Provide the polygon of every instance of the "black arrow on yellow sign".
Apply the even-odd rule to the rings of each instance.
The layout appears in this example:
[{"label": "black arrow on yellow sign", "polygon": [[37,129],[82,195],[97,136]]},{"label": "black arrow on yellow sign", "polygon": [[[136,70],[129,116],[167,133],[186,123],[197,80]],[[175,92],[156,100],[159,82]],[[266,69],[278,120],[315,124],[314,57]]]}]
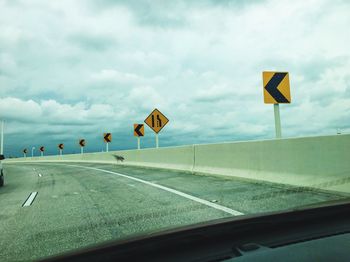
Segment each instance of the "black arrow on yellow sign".
[{"label": "black arrow on yellow sign", "polygon": [[58,145],[58,148],[62,150],[63,150],[64,146],[64,144],[62,143]]},{"label": "black arrow on yellow sign", "polygon": [[80,139],[79,141],[79,145],[82,147],[86,146],[85,145],[85,139]]},{"label": "black arrow on yellow sign", "polygon": [[144,125],[142,124],[135,124],[134,127],[134,136],[140,136],[138,137],[143,136],[144,136]]},{"label": "black arrow on yellow sign", "polygon": [[277,103],[290,103],[290,102],[278,89],[278,87],[287,74],[288,73],[282,72],[276,72],[272,77],[265,87],[265,90],[275,99]]},{"label": "black arrow on yellow sign", "polygon": [[107,144],[108,143],[112,141],[112,138],[111,133],[104,133],[104,140]]},{"label": "black arrow on yellow sign", "polygon": [[42,152],[46,151],[45,150],[44,146],[42,146],[38,149]]}]

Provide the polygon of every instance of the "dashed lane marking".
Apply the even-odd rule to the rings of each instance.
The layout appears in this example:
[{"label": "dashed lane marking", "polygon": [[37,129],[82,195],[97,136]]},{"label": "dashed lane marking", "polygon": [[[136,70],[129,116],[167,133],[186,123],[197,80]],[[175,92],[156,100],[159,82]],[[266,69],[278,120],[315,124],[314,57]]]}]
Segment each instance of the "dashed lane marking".
[{"label": "dashed lane marking", "polygon": [[30,206],[32,204],[36,197],[38,193],[39,192],[32,192],[28,197],[24,203],[23,202],[22,207]]}]

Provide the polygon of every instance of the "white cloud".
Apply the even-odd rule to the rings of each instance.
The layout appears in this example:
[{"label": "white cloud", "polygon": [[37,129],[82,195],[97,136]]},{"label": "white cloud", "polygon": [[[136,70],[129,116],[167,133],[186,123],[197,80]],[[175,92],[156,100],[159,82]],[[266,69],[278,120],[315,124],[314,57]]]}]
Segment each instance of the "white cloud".
[{"label": "white cloud", "polygon": [[38,104],[32,100],[24,101],[17,98],[7,97],[9,98],[6,98],[0,99],[0,118],[5,119],[12,119],[21,121],[26,122],[31,122],[37,119],[40,119],[42,115],[42,109],[39,104]]},{"label": "white cloud", "polygon": [[206,1],[199,3],[184,1],[169,2],[131,1],[43,1],[37,0],[30,3],[23,1],[12,2],[0,0],[0,116],[10,120],[8,132],[29,129],[33,130],[31,123],[56,136],[69,130],[71,136],[77,136],[77,126],[81,125],[81,131],[92,135],[102,129],[111,129],[128,137],[130,125],[135,122],[141,122],[153,108],[157,107],[169,117],[170,121],[163,134],[172,143],[210,142],[234,139],[269,138],[274,135],[272,106],[263,104],[261,71],[266,70],[290,71],[292,104],[281,106],[283,133],[287,136],[296,136],[308,134],[334,133],[336,126],[349,131],[350,61],[349,41],[350,5],[345,1],[281,1],[277,0],[221,3]]},{"label": "white cloud", "polygon": [[100,72],[96,74],[93,74],[91,77],[93,81],[113,81],[125,83],[130,83],[138,82],[142,80],[142,78],[141,78],[135,74],[125,73],[121,72],[117,70],[111,70],[105,69]]},{"label": "white cloud", "polygon": [[88,106],[83,103],[78,103],[73,105],[67,104],[61,104],[54,100],[44,100],[37,102],[30,100],[25,101],[17,98],[8,97],[6,98],[0,99],[0,118],[11,121],[15,121],[37,124],[45,124],[60,125],[64,126],[69,125],[73,125],[71,126],[93,124],[97,125],[101,122],[106,121],[106,119],[114,119],[114,109],[111,105],[95,104]]}]

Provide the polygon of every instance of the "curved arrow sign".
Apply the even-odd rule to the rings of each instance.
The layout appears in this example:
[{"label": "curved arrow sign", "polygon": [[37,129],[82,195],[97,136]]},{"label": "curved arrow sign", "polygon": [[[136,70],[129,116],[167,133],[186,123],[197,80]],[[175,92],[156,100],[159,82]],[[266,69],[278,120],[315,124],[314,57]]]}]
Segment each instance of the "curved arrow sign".
[{"label": "curved arrow sign", "polygon": [[82,147],[84,147],[86,143],[85,139],[80,139],[79,141],[79,145]]},{"label": "curved arrow sign", "polygon": [[112,134],[110,133],[104,133],[103,138],[104,136],[104,142],[106,143],[110,143],[112,140]]},{"label": "curved arrow sign", "polygon": [[144,125],[142,124],[134,124],[134,136],[141,137],[139,136],[144,136]]},{"label": "curved arrow sign", "polygon": [[289,75],[287,72],[268,72],[264,71],[263,74],[264,97],[264,103],[271,104],[286,103],[290,103],[291,101]]}]

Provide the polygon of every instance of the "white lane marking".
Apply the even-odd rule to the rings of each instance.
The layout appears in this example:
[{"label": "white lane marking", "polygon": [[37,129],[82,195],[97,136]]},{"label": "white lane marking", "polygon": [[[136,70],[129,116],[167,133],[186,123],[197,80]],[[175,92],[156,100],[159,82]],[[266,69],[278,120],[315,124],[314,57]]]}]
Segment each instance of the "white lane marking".
[{"label": "white lane marking", "polygon": [[213,203],[209,201],[190,195],[177,190],[173,189],[157,184],[137,178],[119,173],[107,170],[91,167],[82,166],[76,165],[65,165],[68,166],[76,167],[94,170],[98,171],[112,174],[116,175],[136,181],[149,185],[180,196],[208,206],[213,208],[236,216],[240,215],[244,215],[245,214],[221,205]]},{"label": "white lane marking", "polygon": [[32,192],[29,196],[25,202],[22,206],[24,207],[26,206],[30,206],[34,200],[38,193],[39,192]]},{"label": "white lane marking", "polygon": [[43,176],[39,173],[38,176],[41,177]]}]

